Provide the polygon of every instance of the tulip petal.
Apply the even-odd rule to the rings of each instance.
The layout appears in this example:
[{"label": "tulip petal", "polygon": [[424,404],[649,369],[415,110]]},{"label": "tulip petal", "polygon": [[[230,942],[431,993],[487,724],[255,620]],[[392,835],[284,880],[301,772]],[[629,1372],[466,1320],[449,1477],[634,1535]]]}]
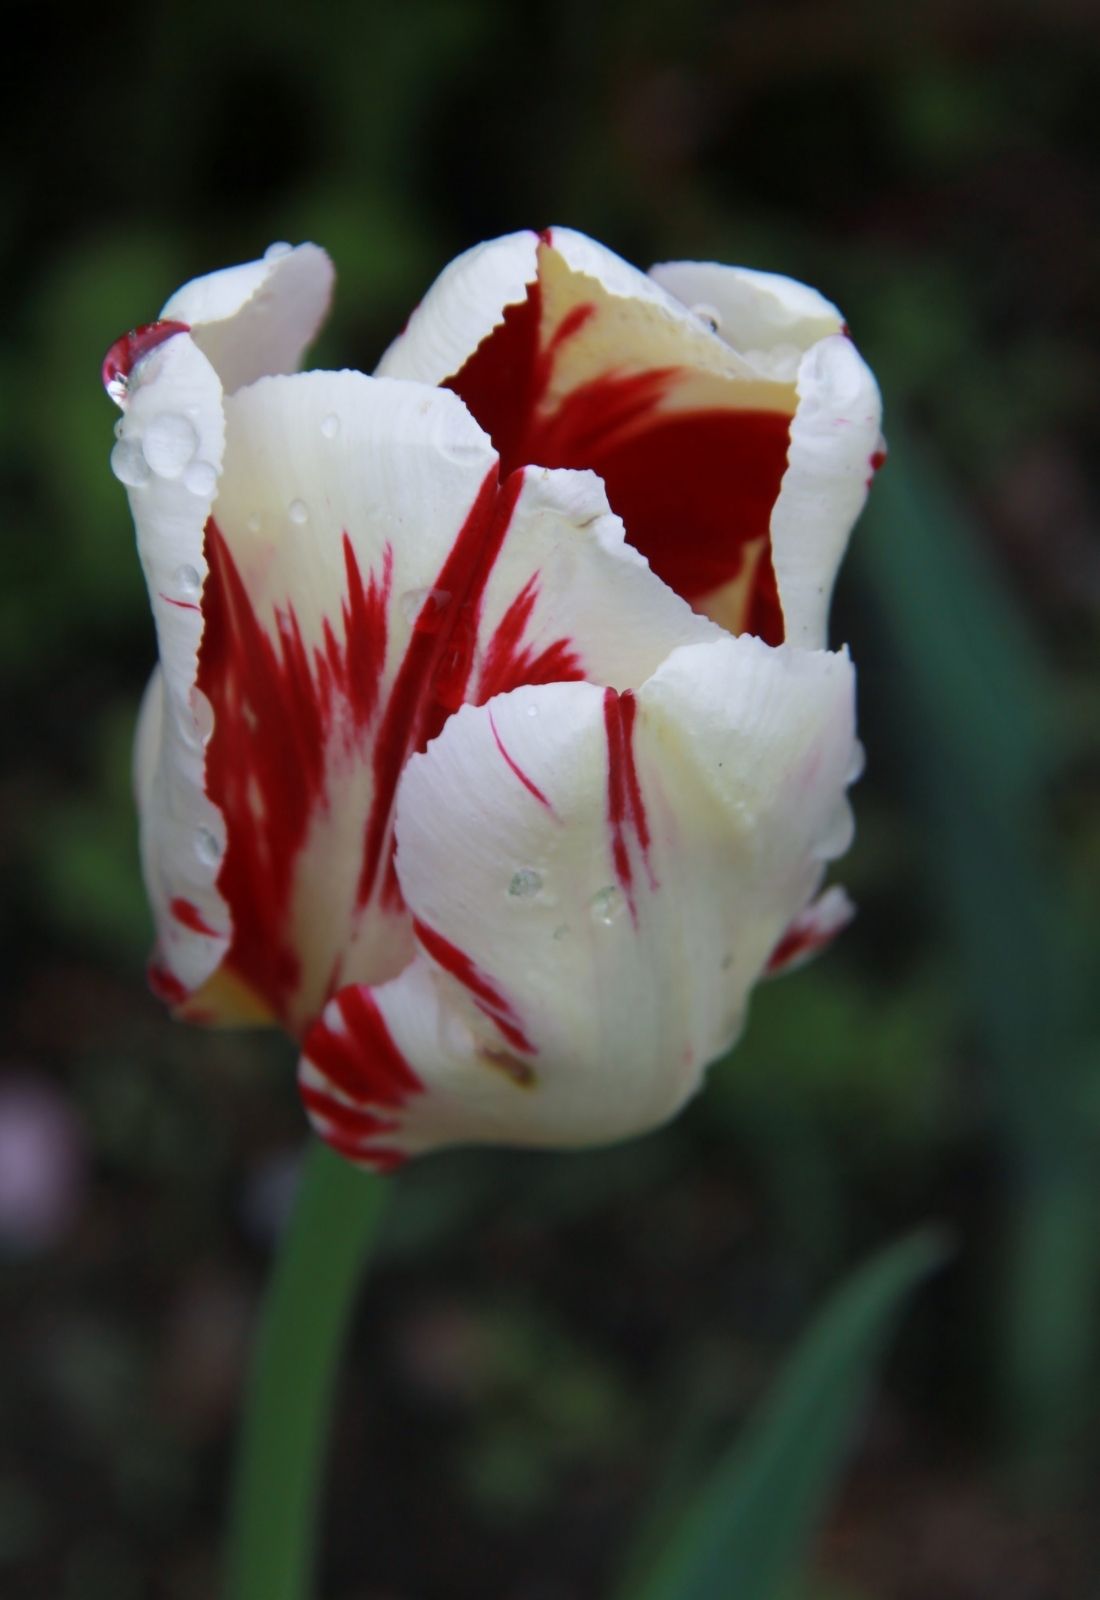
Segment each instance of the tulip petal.
[{"label": "tulip petal", "polygon": [[650,277],[669,294],[713,325],[716,333],[761,375],[794,382],[801,355],[819,340],[844,330],[843,318],[836,307],[815,290],[789,277],[735,266],[690,262],[659,263],[650,269]]},{"label": "tulip petal", "polygon": [[136,366],[126,388],[126,406],[111,462],[127,487],[156,628],[160,663],[147,692],[139,725],[135,777],[141,826],[141,856],[157,932],[157,951],[150,970],[154,984],[171,1002],[180,1002],[207,979],[222,959],[229,940],[228,912],[214,882],[225,836],[221,818],[204,791],[204,744],[210,728],[210,706],[195,684],[201,627],[200,595],[206,571],[202,532],[214,495],[225,444],[221,386],[211,364],[184,331],[155,346]]},{"label": "tulip petal", "polygon": [[311,344],[328,310],[334,278],[333,266],[325,251],[308,242],[295,248],[275,246],[263,259],[222,270],[191,281],[173,294],[161,313],[162,320],[176,320],[188,325],[193,339],[213,365],[227,394],[266,375],[290,373],[298,368],[304,350]]},{"label": "tulip petal", "polygon": [[[594,474],[529,469],[500,484],[493,446],[457,398],[444,390],[345,372],[263,379],[227,399],[225,468],[207,534],[210,576],[201,602],[205,624],[197,683],[213,709],[205,788],[224,818],[228,846],[217,880],[230,909],[234,935],[224,968],[294,1031],[313,1017],[336,986],[354,980],[380,981],[401,970],[411,951],[412,931],[392,865],[392,822],[398,779],[410,755],[434,737],[455,709],[529,683],[585,678],[622,687],[644,680],[673,648],[719,632],[658,581],[629,545]],[[199,1008],[217,1009],[214,995],[199,995]]]},{"label": "tulip petal", "polygon": [[874,376],[850,340],[839,333],[814,344],[800,360],[797,379],[798,407],[791,425],[789,462],[771,518],[771,548],[788,641],[812,649],[825,646],[832,588],[851,531],[863,507],[874,472],[885,457],[881,433],[881,398]]},{"label": "tulip petal", "polygon": [[726,1050],[740,1031],[749,993],[785,930],[816,893],[827,859],[846,846],[851,831],[844,786],[853,767],[853,673],[847,657],[765,646],[745,635],[678,649],[635,694],[567,683],[517,689],[482,706],[464,708],[407,770],[398,799],[398,873],[417,931],[418,953],[401,975],[379,987],[351,986],[337,993],[306,1038],[299,1077],[317,1131],[352,1159],[384,1167],[436,1146],[460,1142],[582,1146],[627,1137],[663,1122],[696,1090],[707,1065]]},{"label": "tulip petal", "polygon": [[736,624],[776,643],[784,636],[768,545],[770,515],[787,462],[789,420],[795,409],[794,374],[764,375],[714,333],[709,325],[648,277],[581,234],[557,227],[542,236],[516,235],[468,254],[441,276],[379,366],[379,372],[453,387],[495,440],[505,470],[524,463],[595,469],[605,481],[612,507],[624,520],[629,538],[666,582],[700,609],[709,610],[705,597],[721,591],[725,626],[736,610]]}]

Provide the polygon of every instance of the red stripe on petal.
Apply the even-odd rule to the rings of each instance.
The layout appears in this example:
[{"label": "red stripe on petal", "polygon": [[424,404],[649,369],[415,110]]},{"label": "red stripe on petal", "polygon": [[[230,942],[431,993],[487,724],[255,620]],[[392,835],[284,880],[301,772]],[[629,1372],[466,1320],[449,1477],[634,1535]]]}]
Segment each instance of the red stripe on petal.
[{"label": "red stripe on petal", "polygon": [[391,869],[393,812],[398,780],[411,753],[422,750],[466,697],[485,588],[504,541],[523,482],[518,473],[500,487],[495,465],[486,477],[420,612],[430,625],[415,625],[381,718],[373,754],[375,792],[368,820],[358,894],[362,906],[380,886],[385,897],[401,899]]},{"label": "red stripe on petal", "polygon": [[313,1117],[322,1119],[332,1131],[354,1138],[368,1138],[380,1132],[390,1133],[397,1131],[398,1125],[393,1120],[381,1117],[370,1111],[351,1106],[323,1090],[302,1083],[300,1093],[303,1104]]},{"label": "red stripe on petal", "polygon": [[584,681],[585,669],[572,641],[562,638],[538,650],[522,640],[532,617],[539,593],[538,573],[532,575],[505,612],[486,648],[478,678],[475,703],[482,704],[493,697],[523,685],[544,684],[567,681]]},{"label": "red stripe on petal", "polygon": [[428,955],[445,971],[457,980],[473,997],[480,1010],[494,1022],[502,1034],[514,1048],[528,1054],[536,1054],[536,1048],[526,1036],[514,1008],[486,974],[480,970],[467,954],[429,926],[414,918],[413,925],[417,938]]},{"label": "red stripe on petal", "polygon": [[551,803],[544,793],[520,767],[508,751],[501,738],[491,711],[489,715],[490,726],[498,750],[508,767],[532,796],[549,811],[554,812]]},{"label": "red stripe on petal", "polygon": [[189,930],[205,936],[217,937],[216,930],[210,927],[197,907],[190,901],[181,897],[175,897],[170,901],[169,910],[176,921]]},{"label": "red stripe on petal", "polygon": [[101,366],[101,380],[108,395],[120,405],[124,404],[132,371],[139,362],[161,344],[177,334],[190,332],[189,325],[180,321],[164,320],[137,326],[116,340],[107,351]]},{"label": "red stripe on petal", "polygon": [[147,965],[146,974],[148,985],[153,994],[159,999],[170,1005],[179,1005],[186,999],[189,992],[183,983],[155,957]]},{"label": "red stripe on petal", "polygon": [[342,990],[331,1004],[339,1015],[340,1027],[329,1021],[330,1010],[309,1029],[303,1045],[304,1056],[337,1090],[358,1103],[398,1107],[423,1089],[422,1083],[394,1041],[375,998],[366,986],[354,985]]},{"label": "red stripe on petal", "polygon": [[604,716],[608,755],[608,781],[607,814],[613,864],[633,921],[638,921],[634,889],[634,869],[628,834],[632,832],[646,869],[651,890],[657,887],[650,860],[651,838],[646,810],[637,770],[634,746],[637,701],[633,691],[618,692],[609,687],[604,694]]}]

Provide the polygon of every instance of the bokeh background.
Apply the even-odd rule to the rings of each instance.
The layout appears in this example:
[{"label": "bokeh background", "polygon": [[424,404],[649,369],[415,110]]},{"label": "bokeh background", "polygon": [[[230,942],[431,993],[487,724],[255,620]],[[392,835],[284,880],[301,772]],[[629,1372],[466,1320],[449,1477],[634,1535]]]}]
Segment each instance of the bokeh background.
[{"label": "bokeh background", "polygon": [[0,1061],[0,1592],[9,1600],[205,1600],[215,1593],[225,1483],[250,1330],[304,1139],[288,1046],[266,1035],[210,1036],[171,1025],[142,983],[149,927],[137,866],[127,772],[132,721],[154,648],[123,495],[106,467],[115,412],[97,386],[103,348],[190,276],[258,254],[272,239],[316,238],[336,257],[339,299],[316,362],[370,368],[438,268],[468,243],[521,225],[569,222],[640,262],[679,257],[740,261],[806,278],[838,301],[883,382],[892,450],[840,585],[834,631],[858,660],[868,771],[856,794],[859,839],[843,871],[862,913],[833,954],[757,996],[746,1040],[679,1124],[623,1150],[574,1158],[467,1153],[431,1160],[397,1179],[383,1250],[359,1310],[337,1421],[326,1523],[325,1600],[588,1600],[608,1590],[668,1475],[701,1469],[768,1385],[823,1293],[873,1247],[930,1218],[955,1230],[955,1260],[913,1303],[813,1560],[809,1600],[1075,1600],[1100,1592],[1096,910],[1100,880],[1099,628],[1100,16],[1089,3],[648,0],[262,5],[256,0],[195,0],[186,8],[119,0],[107,7],[21,9],[22,37],[5,39],[0,394],[4,478],[0,658],[6,760],[0,791],[4,1021]]}]

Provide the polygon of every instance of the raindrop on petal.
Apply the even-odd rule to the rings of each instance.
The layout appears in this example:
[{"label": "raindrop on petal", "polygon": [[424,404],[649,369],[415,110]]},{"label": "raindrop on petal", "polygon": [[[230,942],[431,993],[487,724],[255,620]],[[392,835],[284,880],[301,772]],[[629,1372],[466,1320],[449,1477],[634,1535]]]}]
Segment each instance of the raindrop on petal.
[{"label": "raindrop on petal", "polygon": [[531,868],[522,868],[513,873],[509,886],[508,893],[513,897],[526,899],[535,896],[542,887],[543,879],[539,872]]},{"label": "raindrop on petal", "polygon": [[274,260],[286,256],[292,252],[293,247],[288,241],[275,241],[265,249],[263,260]]},{"label": "raindrop on petal", "polygon": [[291,522],[298,526],[304,525],[308,521],[309,513],[306,505],[301,499],[294,499],[288,507],[288,515]]},{"label": "raindrop on petal", "polygon": [[611,926],[620,918],[624,908],[624,900],[621,892],[616,886],[607,886],[599,891],[593,898],[591,904],[591,913],[594,921],[601,926]]},{"label": "raindrop on petal", "polygon": [[210,463],[203,461],[193,461],[186,468],[183,475],[183,482],[186,489],[197,497],[205,499],[212,496],[217,484],[217,471]]},{"label": "raindrop on petal", "polygon": [[177,568],[174,574],[174,584],[182,594],[188,597],[193,597],[199,593],[202,581],[199,573],[196,568],[188,564],[184,564]]},{"label": "raindrop on petal", "polygon": [[223,851],[221,843],[217,837],[211,830],[201,827],[196,831],[195,842],[195,851],[200,861],[205,865],[211,867],[216,866],[221,859]]},{"label": "raindrop on petal", "polygon": [[111,451],[110,460],[111,470],[119,481],[126,486],[134,488],[142,486],[148,482],[151,474],[140,443],[133,439],[124,438],[117,441]]},{"label": "raindrop on petal", "polygon": [[708,326],[711,332],[718,333],[721,327],[721,316],[717,309],[711,305],[704,303],[700,303],[691,307],[691,312]]},{"label": "raindrop on petal", "polygon": [[323,418],[320,425],[322,435],[328,439],[334,439],[339,435],[341,425],[339,417],[335,413],[330,413]]},{"label": "raindrop on petal", "polygon": [[143,440],[143,449],[148,466],[159,476],[169,479],[178,477],[194,458],[199,442],[198,433],[187,417],[174,413],[163,413],[152,420],[146,428]]}]

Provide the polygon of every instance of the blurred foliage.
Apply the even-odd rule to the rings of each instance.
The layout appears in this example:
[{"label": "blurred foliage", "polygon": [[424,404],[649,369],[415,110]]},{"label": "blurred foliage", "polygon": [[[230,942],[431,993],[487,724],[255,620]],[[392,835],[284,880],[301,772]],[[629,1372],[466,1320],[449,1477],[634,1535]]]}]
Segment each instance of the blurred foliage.
[{"label": "blurred foliage", "polygon": [[250,0],[177,9],[123,4],[66,15],[24,8],[6,55],[0,440],[7,582],[0,589],[0,694],[12,737],[0,790],[6,1061],[58,1088],[79,1120],[90,1162],[82,1215],[52,1246],[0,1261],[0,1591],[11,1600],[205,1600],[215,1589],[227,1457],[254,1300],[291,1187],[301,1127],[284,1043],[171,1028],[140,982],[147,926],[129,809],[129,733],[153,644],[122,497],[106,466],[113,415],[95,380],[104,347],[190,275],[257,254],[272,238],[314,236],[334,253],[341,283],[317,361],[370,368],[441,264],[478,237],[555,219],[590,231],[633,259],[736,259],[808,279],[837,300],[883,381],[897,447],[840,587],[834,630],[858,660],[869,769],[855,796],[861,833],[844,869],[861,917],[827,960],[758,994],[745,1041],[678,1125],[626,1149],[577,1157],[454,1154],[400,1176],[385,1253],[358,1323],[334,1452],[326,1596],[346,1600],[480,1593],[538,1600],[605,1594],[674,1446],[692,1483],[755,1404],[823,1289],[864,1253],[929,1216],[949,1220],[961,1243],[957,1265],[921,1300],[871,1414],[849,1486],[819,1545],[813,1600],[1084,1600],[1100,1578],[1094,1502],[1100,1439],[1095,1290],[1100,1077],[1092,1048],[1100,878],[1097,475],[1100,448],[1097,17],[1078,0],[912,0],[891,8],[854,0],[505,5],[503,0],[264,8]]}]

